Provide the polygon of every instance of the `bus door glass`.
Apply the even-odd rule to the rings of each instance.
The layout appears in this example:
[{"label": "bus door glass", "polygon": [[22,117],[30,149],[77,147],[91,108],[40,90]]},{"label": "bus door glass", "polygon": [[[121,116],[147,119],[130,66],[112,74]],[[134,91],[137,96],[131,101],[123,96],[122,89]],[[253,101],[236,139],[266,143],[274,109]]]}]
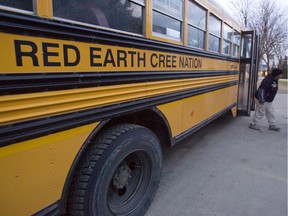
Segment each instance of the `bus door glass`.
[{"label": "bus door glass", "polygon": [[240,62],[239,81],[238,98],[237,110],[238,115],[242,115],[249,116],[251,111],[254,110],[254,94],[256,89],[256,85],[258,76],[258,38],[256,35],[255,31],[242,31],[241,51]]}]

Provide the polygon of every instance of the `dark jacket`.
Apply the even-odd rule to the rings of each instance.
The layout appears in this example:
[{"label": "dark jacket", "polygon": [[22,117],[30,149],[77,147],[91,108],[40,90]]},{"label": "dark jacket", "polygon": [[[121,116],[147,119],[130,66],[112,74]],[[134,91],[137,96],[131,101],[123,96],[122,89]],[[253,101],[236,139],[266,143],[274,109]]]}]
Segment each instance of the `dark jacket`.
[{"label": "dark jacket", "polygon": [[278,80],[275,80],[272,74],[268,74],[262,81],[260,85],[255,94],[255,96],[259,101],[263,103],[264,102],[271,102],[273,101],[278,90]]}]

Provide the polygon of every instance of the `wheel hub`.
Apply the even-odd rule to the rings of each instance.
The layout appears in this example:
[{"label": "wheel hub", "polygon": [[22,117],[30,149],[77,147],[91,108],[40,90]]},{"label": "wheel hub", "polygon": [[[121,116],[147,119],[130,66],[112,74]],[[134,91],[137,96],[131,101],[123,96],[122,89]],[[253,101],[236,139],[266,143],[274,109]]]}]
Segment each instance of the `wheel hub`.
[{"label": "wheel hub", "polygon": [[123,164],[125,165],[120,165],[116,171],[113,178],[113,184],[116,189],[122,189],[126,186],[128,185],[129,178],[131,178],[131,170],[128,166],[127,164]]}]

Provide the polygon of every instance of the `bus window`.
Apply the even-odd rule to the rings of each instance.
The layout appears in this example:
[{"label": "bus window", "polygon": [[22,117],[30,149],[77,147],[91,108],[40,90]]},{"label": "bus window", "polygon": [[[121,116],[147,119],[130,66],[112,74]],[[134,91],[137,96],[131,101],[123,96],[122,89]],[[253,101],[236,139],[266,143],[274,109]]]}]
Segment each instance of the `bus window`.
[{"label": "bus window", "polygon": [[172,39],[180,40],[182,36],[181,33],[181,27],[183,19],[183,0],[169,1],[165,1],[165,2],[157,0],[153,0],[153,31],[154,35],[167,36]]},{"label": "bus window", "polygon": [[126,31],[133,33],[139,34],[143,34],[143,5],[137,4],[142,2],[138,0],[136,3],[126,0],[111,1],[113,0],[86,0],[82,1],[72,0],[68,1],[58,0],[53,0],[53,7],[54,17],[58,17],[90,24]]},{"label": "bus window", "polygon": [[242,37],[242,45],[241,54],[241,58],[250,58],[251,56],[251,52],[252,40],[251,35],[247,35],[246,37],[246,35]]},{"label": "bus window", "polygon": [[[116,1],[110,0],[108,4],[107,10],[109,11],[108,14],[110,27],[115,29],[122,30],[138,34],[143,34],[143,7],[140,5],[136,4],[131,1],[124,0],[120,0],[116,3],[113,3]],[[107,0],[102,1],[107,2]],[[121,8],[120,10],[118,9]]]},{"label": "bus window", "polygon": [[194,3],[189,1],[188,4],[188,45],[191,46],[199,48],[205,49],[205,44],[206,26],[206,16],[207,12],[203,9]]},{"label": "bus window", "polygon": [[223,39],[223,53],[229,55],[231,54],[231,50],[232,36],[233,31],[231,27],[226,24],[224,24]]},{"label": "bus window", "polygon": [[233,44],[233,51],[232,55],[235,57],[238,57],[239,56],[240,44],[240,33],[236,31],[234,31]]},{"label": "bus window", "polygon": [[210,15],[209,28],[209,50],[212,51],[216,52],[220,52],[220,48],[221,30],[221,21],[214,16],[212,15]]},{"label": "bus window", "polygon": [[24,10],[29,11],[33,11],[33,2],[32,0],[18,1],[4,0],[0,0],[0,5],[2,5],[15,8]]}]

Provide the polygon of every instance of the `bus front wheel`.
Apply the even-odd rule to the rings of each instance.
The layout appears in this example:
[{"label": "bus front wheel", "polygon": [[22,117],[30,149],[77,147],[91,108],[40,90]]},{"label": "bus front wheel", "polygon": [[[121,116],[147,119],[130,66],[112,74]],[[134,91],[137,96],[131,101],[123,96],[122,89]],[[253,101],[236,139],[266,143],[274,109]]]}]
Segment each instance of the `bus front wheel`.
[{"label": "bus front wheel", "polygon": [[68,206],[67,211],[68,215],[86,215],[101,216],[120,215],[139,216],[144,214],[150,205],[155,194],[160,180],[162,163],[162,154],[160,144],[154,133],[148,129],[144,127],[132,124],[121,124],[104,131],[97,137],[87,149],[79,164],[72,181],[71,188],[68,199]]}]

